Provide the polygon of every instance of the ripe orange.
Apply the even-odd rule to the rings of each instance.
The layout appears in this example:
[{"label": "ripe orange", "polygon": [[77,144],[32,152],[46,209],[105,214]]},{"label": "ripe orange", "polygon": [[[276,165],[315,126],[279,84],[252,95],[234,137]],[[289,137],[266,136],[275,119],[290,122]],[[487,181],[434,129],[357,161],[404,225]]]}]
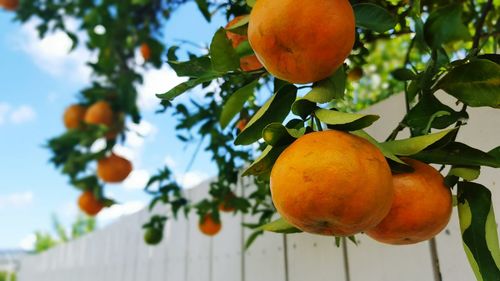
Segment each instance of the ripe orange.
[{"label": "ripe orange", "polygon": [[295,0],[258,0],[254,6],[250,16],[248,35],[249,41],[259,60],[270,73],[279,78],[294,83],[309,83],[319,81],[333,74],[337,68],[341,65],[350,53],[355,42],[355,22],[353,10],[348,0],[299,1]]},{"label": "ripe orange", "polygon": [[69,106],[69,107],[65,110],[63,118],[64,124],[67,129],[72,129],[81,128],[87,108],[81,105],[77,104]]},{"label": "ripe orange", "polygon": [[113,123],[114,118],[114,114],[112,109],[108,102],[104,101],[100,101],[95,103],[88,108],[84,118],[84,120],[87,124],[100,125],[106,125],[109,129]]},{"label": "ripe orange", "polygon": [[219,204],[219,210],[223,212],[232,212],[236,210],[234,206],[231,203],[231,202],[236,196],[232,191],[225,196],[223,201]]},{"label": "ripe orange", "polygon": [[213,217],[212,214],[207,214],[200,220],[199,224],[199,228],[202,233],[208,236],[214,236],[220,231],[222,227],[220,222],[216,221]]},{"label": "ripe orange", "polygon": [[78,204],[80,209],[88,215],[90,216],[94,216],[96,215],[103,209],[104,205],[99,201],[97,199],[91,191],[86,191],[82,193],[78,199]]},{"label": "ripe orange", "polygon": [[12,11],[14,11],[18,9],[19,5],[19,0],[0,0],[0,6],[7,10]]},{"label": "ripe orange", "polygon": [[348,75],[348,79],[351,81],[358,81],[362,78],[363,74],[363,71],[361,67],[356,67],[349,71]]},{"label": "ripe orange", "polygon": [[237,128],[240,132],[244,130],[248,122],[248,120],[244,118],[244,119],[239,120],[236,126]]},{"label": "ripe orange", "polygon": [[150,60],[151,56],[151,50],[148,44],[146,43],[142,43],[140,47],[140,51],[143,58],[146,61]]},{"label": "ripe orange", "polygon": [[111,155],[102,159],[98,160],[97,171],[97,175],[105,182],[112,183],[116,183],[121,182],[126,179],[132,170],[132,165],[130,161],[113,153]]},{"label": "ripe orange", "polygon": [[284,150],[275,163],[272,169],[270,181],[272,198],[275,206],[282,217],[301,230],[312,233],[324,235],[349,236],[376,226],[388,213],[392,204],[393,192],[391,170],[383,155],[378,148],[364,139],[341,131],[331,130],[307,134],[297,140]]},{"label": "ripe orange", "polygon": [[443,230],[449,222],[452,210],[452,197],[450,189],[445,185],[444,178],[437,170],[430,166],[417,160],[409,159],[404,159],[405,162],[413,167],[415,171],[410,173],[396,174],[393,176],[394,196],[392,207],[388,215],[384,218],[380,224],[365,232],[371,237],[376,240],[384,243],[400,245],[417,243],[422,241],[429,240]]},{"label": "ripe orange", "polygon": [[[240,59],[240,66],[242,70],[247,72],[252,71],[259,69],[263,67],[255,55],[251,55],[249,56],[245,56]],[[241,35],[227,30],[226,35],[232,42],[233,49],[237,47],[249,38],[245,35]],[[226,29],[227,29],[239,22],[244,16],[237,16],[226,25]]]}]

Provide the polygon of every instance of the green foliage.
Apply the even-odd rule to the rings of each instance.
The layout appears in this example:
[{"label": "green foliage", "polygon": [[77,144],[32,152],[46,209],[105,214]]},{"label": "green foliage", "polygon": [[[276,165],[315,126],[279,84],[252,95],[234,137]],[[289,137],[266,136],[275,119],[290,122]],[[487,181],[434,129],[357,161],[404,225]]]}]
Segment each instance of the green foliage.
[{"label": "green foliage", "polygon": [[16,281],[17,279],[17,275],[15,273],[1,272],[0,273],[0,281],[5,281],[9,280],[12,281]]}]

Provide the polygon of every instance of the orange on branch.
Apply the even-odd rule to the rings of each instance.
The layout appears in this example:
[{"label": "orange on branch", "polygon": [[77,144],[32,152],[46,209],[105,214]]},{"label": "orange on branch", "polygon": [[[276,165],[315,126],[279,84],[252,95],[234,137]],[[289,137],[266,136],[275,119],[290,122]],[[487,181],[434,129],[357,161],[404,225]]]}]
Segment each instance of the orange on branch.
[{"label": "orange on branch", "polygon": [[414,168],[414,172],[408,173],[396,174],[393,176],[394,196],[392,207],[388,215],[384,218],[380,224],[365,232],[371,237],[380,242],[397,245],[418,243],[432,238],[444,229],[449,222],[452,210],[452,197],[450,189],[446,186],[442,175],[435,169],[429,165],[419,161],[411,159],[402,159]]},{"label": "orange on branch", "polygon": [[[242,70],[247,72],[252,71],[259,69],[263,67],[255,55],[251,55],[240,58],[240,66]],[[233,48],[237,48],[241,43],[248,40],[247,35],[241,35],[227,30],[226,35],[232,42]],[[226,29],[230,28],[239,22],[244,16],[237,16],[226,25]]]},{"label": "orange on branch", "polygon": [[18,9],[19,5],[19,0],[0,0],[0,7],[2,7],[7,10],[12,11],[14,11]]},{"label": "orange on branch", "polygon": [[363,71],[361,67],[356,67],[349,71],[348,75],[348,79],[351,81],[358,81],[362,78],[363,74]]},{"label": "orange on branch", "polygon": [[90,216],[94,216],[98,214],[104,207],[104,205],[94,196],[93,192],[89,191],[86,191],[82,193],[78,199],[78,204],[80,209],[85,213]]},{"label": "orange on branch", "polygon": [[116,183],[121,182],[126,179],[132,170],[132,165],[130,161],[113,153],[111,155],[102,159],[98,160],[97,171],[97,175],[105,182],[112,183]]},{"label": "orange on branch", "polygon": [[112,126],[114,118],[114,114],[112,109],[108,102],[104,101],[100,101],[95,103],[88,108],[84,118],[85,123],[95,125],[104,125],[108,127],[108,128]]},{"label": "orange on branch", "polygon": [[141,43],[140,50],[141,54],[144,60],[147,61],[151,59],[151,50],[148,44],[147,43],[143,43],[142,45]]},{"label": "orange on branch", "polygon": [[67,129],[74,129],[81,128],[86,112],[87,108],[81,105],[77,104],[68,107],[65,111],[63,117],[64,124]]},{"label": "orange on branch", "polygon": [[216,221],[212,214],[207,214],[200,220],[199,224],[199,228],[202,233],[208,236],[214,236],[220,231],[222,227],[220,222]]},{"label": "orange on branch", "polygon": [[226,196],[225,194],[223,201],[219,204],[219,210],[223,212],[232,212],[236,210],[236,209],[232,204],[232,199],[233,201],[236,197],[236,196],[233,192],[229,192]]},{"label": "orange on branch", "polygon": [[363,138],[341,131],[330,130],[307,134],[297,140],[284,150],[275,163],[272,169],[270,180],[272,199],[276,208],[283,218],[301,230],[312,233],[324,235],[347,236],[353,235],[375,226],[388,214],[392,203],[393,193],[391,170],[385,158],[378,148]]},{"label": "orange on branch", "polygon": [[254,6],[250,16],[248,35],[249,41],[259,60],[270,73],[276,77],[289,82],[302,84],[314,82],[327,78],[335,72],[343,63],[352,50],[355,39],[355,22],[353,10],[348,0],[328,0],[312,1],[290,0],[258,0]]}]

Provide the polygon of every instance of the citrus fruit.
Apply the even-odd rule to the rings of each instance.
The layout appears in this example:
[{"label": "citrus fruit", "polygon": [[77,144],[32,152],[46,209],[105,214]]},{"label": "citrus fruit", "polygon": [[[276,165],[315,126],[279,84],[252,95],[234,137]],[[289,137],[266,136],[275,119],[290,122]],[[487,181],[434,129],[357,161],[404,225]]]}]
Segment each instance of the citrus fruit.
[{"label": "citrus fruit", "polygon": [[223,200],[219,205],[219,210],[225,212],[232,212],[236,210],[232,203],[232,202],[236,197],[236,196],[233,192],[229,192],[229,193],[225,195]]},{"label": "citrus fruit", "polygon": [[144,235],[144,240],[147,244],[151,245],[155,245],[159,244],[162,240],[163,238],[163,234],[161,230],[154,228],[147,228]]},{"label": "citrus fruit", "polygon": [[97,175],[105,182],[112,183],[116,183],[121,182],[126,179],[132,170],[132,165],[130,161],[113,153],[109,156],[99,160],[97,166]]},{"label": "citrus fruit", "polygon": [[309,83],[318,81],[326,78],[333,74],[343,63],[352,50],[355,39],[355,22],[353,10],[348,0],[331,0],[311,1],[289,0],[258,0],[253,8],[250,17],[248,31],[248,39],[258,59],[271,74],[280,79],[295,83]]},{"label": "citrus fruit", "polygon": [[391,170],[383,155],[378,148],[363,138],[341,131],[330,130],[307,134],[299,138],[283,151],[272,168],[270,180],[272,199],[276,208],[283,218],[298,228],[306,232],[324,235],[349,236],[375,226],[386,216],[391,207],[393,192]]},{"label": "citrus fruit", "polygon": [[199,224],[199,228],[202,233],[208,236],[213,236],[217,234],[221,229],[221,223],[216,221],[213,216],[212,214],[207,214],[200,220]]},{"label": "citrus fruit", "polygon": [[[259,69],[263,67],[255,55],[243,56],[245,57],[240,58],[240,66],[243,71],[251,71]],[[232,42],[233,48],[237,48],[241,43],[248,40],[247,35],[241,35],[227,30],[226,35]],[[227,29],[236,24],[245,16],[237,16],[226,25],[226,29]]]},{"label": "citrus fruit", "polygon": [[141,43],[140,50],[141,54],[144,60],[146,61],[150,60],[151,56],[151,50],[148,44],[144,43],[142,45]]},{"label": "citrus fruit", "polygon": [[65,111],[63,117],[64,124],[67,129],[73,129],[80,128],[83,123],[84,117],[86,113],[87,108],[81,105],[76,104],[68,107]]},{"label": "citrus fruit", "polygon": [[12,11],[17,10],[17,9],[19,6],[19,0],[0,0],[0,7],[2,7],[7,10]]},{"label": "citrus fruit", "polygon": [[371,237],[380,242],[391,244],[412,244],[431,239],[433,237],[443,230],[449,222],[452,210],[452,197],[450,189],[446,186],[442,175],[435,169],[429,165],[419,161],[411,159],[402,159],[414,168],[414,172],[408,173],[396,174],[393,176],[394,194],[394,198],[391,209],[388,215],[384,218],[380,224],[365,232]]},{"label": "citrus fruit", "polygon": [[104,101],[100,101],[95,103],[88,108],[84,118],[84,120],[87,124],[98,125],[104,125],[111,128],[114,118],[114,114],[112,109],[108,102]]},{"label": "citrus fruit", "polygon": [[78,204],[80,209],[85,213],[90,216],[94,216],[96,215],[103,209],[104,205],[94,196],[93,192],[89,191],[86,191],[82,193],[78,199]]}]

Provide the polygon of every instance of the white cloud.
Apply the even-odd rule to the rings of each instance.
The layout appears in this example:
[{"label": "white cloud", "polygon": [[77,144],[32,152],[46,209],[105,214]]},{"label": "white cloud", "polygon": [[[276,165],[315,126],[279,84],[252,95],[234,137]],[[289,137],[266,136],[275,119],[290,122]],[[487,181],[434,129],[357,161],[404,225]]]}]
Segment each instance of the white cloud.
[{"label": "white cloud", "polygon": [[21,105],[10,113],[10,119],[12,123],[16,124],[25,123],[34,120],[36,116],[36,114],[33,108],[29,106],[25,105]]},{"label": "white cloud", "polygon": [[190,188],[194,187],[199,184],[205,180],[209,178],[209,175],[203,172],[199,171],[191,171],[177,177],[178,181],[179,184],[184,188]]},{"label": "white cloud", "polygon": [[17,124],[26,123],[34,120],[36,116],[35,110],[30,106],[26,105],[22,105],[15,107],[8,103],[4,102],[0,102],[0,125],[11,123],[12,124]]},{"label": "white cloud", "polygon": [[[59,31],[47,34],[45,38],[40,39],[36,28],[37,22],[31,21],[22,26],[20,32],[13,39],[15,45],[30,56],[36,65],[46,72],[56,77],[68,78],[72,81],[82,83],[86,83],[90,80],[91,70],[86,64],[89,60],[96,59],[89,51],[83,47],[79,47],[71,52],[72,42],[70,38],[63,32]],[[67,20],[66,25],[76,25],[75,24]]]},{"label": "white cloud", "polygon": [[177,164],[173,157],[169,155],[167,155],[164,160],[164,163],[171,169],[175,169],[177,166]]},{"label": "white cloud", "polygon": [[131,122],[127,125],[129,130],[126,134],[127,139],[126,144],[133,148],[139,148],[143,146],[146,137],[154,137],[158,131],[157,127],[149,122],[142,120],[139,124],[135,124]]},{"label": "white cloud", "polygon": [[30,205],[33,201],[33,194],[30,190],[25,192],[13,193],[12,194],[4,195],[0,195],[0,209],[2,208],[17,207],[22,207],[28,205]]},{"label": "white cloud", "polygon": [[130,190],[143,189],[146,185],[150,178],[150,174],[147,170],[141,169],[136,169],[138,170],[133,170],[127,178],[123,183],[123,187],[126,189]]},{"label": "white cloud", "polygon": [[103,209],[98,215],[98,219],[107,222],[114,220],[122,216],[131,214],[136,212],[142,209],[145,205],[145,203],[140,201],[132,201],[122,204],[116,204],[108,208]]},{"label": "white cloud", "polygon": [[24,250],[26,251],[30,251],[34,249],[34,247],[36,240],[36,235],[34,234],[30,234],[25,237],[19,242],[19,247]]},{"label": "white cloud", "polygon": [[160,69],[151,69],[146,71],[142,73],[144,79],[143,84],[138,87],[139,94],[138,103],[141,110],[148,111],[154,110],[159,108],[160,99],[156,98],[156,94],[163,93],[171,89],[177,85],[187,80],[186,78],[182,78],[177,76],[175,72],[171,69],[165,66]]}]

